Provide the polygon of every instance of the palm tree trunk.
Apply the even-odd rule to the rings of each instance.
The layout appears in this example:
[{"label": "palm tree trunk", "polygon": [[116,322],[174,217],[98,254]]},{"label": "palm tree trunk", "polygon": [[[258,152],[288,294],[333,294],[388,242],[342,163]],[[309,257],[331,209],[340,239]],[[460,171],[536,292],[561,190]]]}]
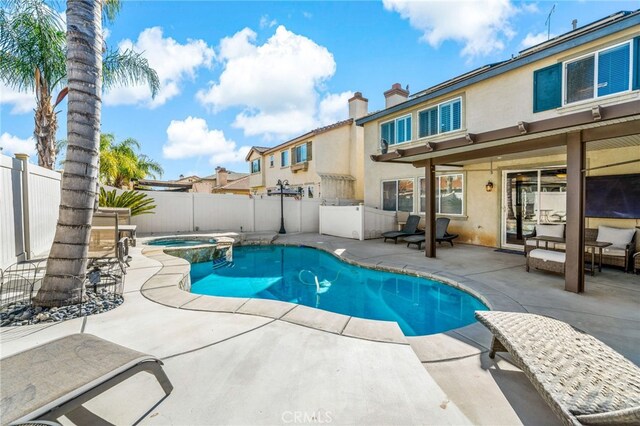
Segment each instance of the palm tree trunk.
[{"label": "palm tree trunk", "polygon": [[51,94],[44,90],[43,92],[38,94],[38,103],[35,115],[35,129],[34,134],[36,141],[36,145],[38,157],[38,164],[43,167],[53,170],[55,167],[56,154],[55,143],[55,137],[57,129],[57,116],[51,104]]},{"label": "palm tree trunk", "polygon": [[39,306],[60,306],[81,302],[84,293],[83,286],[75,283],[84,282],[92,216],[96,204],[99,152],[101,100],[102,42],[101,2],[97,0],[67,0],[67,74],[68,78],[67,153],[64,166],[58,224],[47,264],[47,270],[42,285],[34,301]]}]

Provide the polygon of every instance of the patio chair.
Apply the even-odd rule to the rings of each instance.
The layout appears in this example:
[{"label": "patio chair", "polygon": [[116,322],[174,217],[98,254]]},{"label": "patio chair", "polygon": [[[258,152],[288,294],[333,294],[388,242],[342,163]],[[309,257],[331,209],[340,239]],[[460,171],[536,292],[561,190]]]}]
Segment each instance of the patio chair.
[{"label": "patio chair", "polygon": [[120,238],[128,237],[131,245],[135,247],[136,245],[136,235],[137,225],[131,225],[131,208],[101,207],[97,209],[99,213],[115,213],[118,215],[118,219]]},{"label": "patio chair", "polygon": [[420,216],[416,215],[409,215],[406,222],[401,231],[392,231],[383,233],[381,237],[384,237],[384,243],[388,239],[392,239],[397,244],[398,237],[399,238],[407,237],[412,235],[416,235],[418,225],[420,221]]},{"label": "patio chair", "polygon": [[139,372],[147,372],[155,376],[167,396],[172,392],[173,387],[162,368],[163,362],[157,358],[119,345],[89,334],[73,334],[35,347],[2,359],[2,367],[0,371],[2,424],[17,424],[34,420],[55,420]]},{"label": "patio chair", "polygon": [[[449,242],[453,247],[453,240],[459,236],[458,234],[449,234],[447,230],[450,219],[445,217],[441,217],[436,219],[436,241],[440,244],[443,242]],[[425,242],[426,239],[424,233],[419,235],[409,236],[404,239],[407,244],[407,248],[412,244],[418,245],[418,250],[422,249],[421,248],[421,244]]]},{"label": "patio chair", "polygon": [[106,213],[96,212],[93,216],[92,225],[90,233],[90,237],[88,257],[90,261],[90,266],[100,266],[100,264],[115,262],[119,264],[123,272],[126,273],[125,266],[129,266],[130,258],[128,254],[128,249],[129,237],[120,237],[118,218],[117,213]]},{"label": "patio chair", "polygon": [[640,369],[633,363],[597,339],[558,320],[534,314],[492,311],[475,311],[476,319],[490,330],[493,335],[489,357],[494,359],[496,351],[508,351],[513,359],[557,416],[567,425],[640,425]]}]

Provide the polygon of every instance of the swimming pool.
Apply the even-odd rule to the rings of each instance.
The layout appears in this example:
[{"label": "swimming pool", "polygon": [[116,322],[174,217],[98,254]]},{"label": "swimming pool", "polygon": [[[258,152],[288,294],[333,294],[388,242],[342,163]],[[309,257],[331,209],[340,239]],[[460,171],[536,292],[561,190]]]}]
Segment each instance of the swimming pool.
[{"label": "swimming pool", "polygon": [[206,244],[212,244],[216,242],[216,240],[212,238],[204,238],[200,239],[194,238],[162,238],[158,239],[152,240],[145,244],[153,246],[176,247],[188,247]]},{"label": "swimming pool", "polygon": [[480,300],[465,292],[445,284],[424,278],[373,270],[348,264],[323,251],[305,247],[267,246],[242,246],[234,248],[232,264],[214,269],[211,262],[196,263],[191,265],[191,293],[232,297],[247,297],[279,300],[313,307],[342,314],[376,320],[396,321],[406,336],[434,334],[461,327],[475,322],[474,311],[488,309]]}]

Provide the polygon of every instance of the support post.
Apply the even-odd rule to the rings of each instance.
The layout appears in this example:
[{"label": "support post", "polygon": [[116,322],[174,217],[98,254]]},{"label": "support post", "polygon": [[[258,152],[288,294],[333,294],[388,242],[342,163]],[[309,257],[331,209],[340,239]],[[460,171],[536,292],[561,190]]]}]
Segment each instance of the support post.
[{"label": "support post", "polygon": [[31,259],[31,249],[30,245],[31,241],[30,234],[30,216],[29,193],[29,162],[28,164],[29,154],[17,153],[14,157],[22,162],[21,184],[22,188],[22,210],[23,238],[24,260],[28,260]]},{"label": "support post", "polygon": [[435,199],[436,187],[435,166],[432,159],[427,159],[425,166],[425,247],[425,256],[431,258],[436,258],[436,206]]},{"label": "support post", "polygon": [[584,238],[585,220],[584,216],[585,182],[583,173],[586,161],[586,152],[585,145],[582,140],[582,131],[567,133],[567,187],[566,210],[566,254],[565,277],[565,290],[577,293],[583,292],[585,283],[584,268]]}]

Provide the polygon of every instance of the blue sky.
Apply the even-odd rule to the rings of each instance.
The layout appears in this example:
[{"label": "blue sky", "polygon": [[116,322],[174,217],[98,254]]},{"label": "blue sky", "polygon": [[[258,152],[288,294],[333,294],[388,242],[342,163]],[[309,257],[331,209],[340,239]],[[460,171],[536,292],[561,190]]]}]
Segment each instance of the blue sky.
[{"label": "blue sky", "polygon": [[[382,109],[384,104],[383,92],[398,82],[416,92],[485,64],[507,59],[527,46],[546,40],[547,30],[545,23],[549,12],[555,4],[550,29],[552,36],[570,31],[573,18],[581,26],[620,10],[640,9],[640,2],[602,1],[511,2],[507,0],[483,1],[425,1],[385,0],[346,2],[310,2],[124,1],[121,13],[105,30],[109,47],[132,48],[143,53],[158,72],[162,85],[159,95],[152,100],[146,87],[112,89],[103,95],[102,132],[115,134],[117,140],[133,137],[142,144],[142,152],[161,163],[165,170],[164,179],[175,179],[181,174],[210,175],[218,164],[235,171],[248,171],[244,157],[250,145],[272,146],[315,128],[346,118],[348,97],[358,90],[368,99],[370,111]],[[0,144],[5,155],[20,150],[33,152],[33,95],[19,93],[0,85]],[[60,106],[58,140],[66,137],[66,102]]]}]

